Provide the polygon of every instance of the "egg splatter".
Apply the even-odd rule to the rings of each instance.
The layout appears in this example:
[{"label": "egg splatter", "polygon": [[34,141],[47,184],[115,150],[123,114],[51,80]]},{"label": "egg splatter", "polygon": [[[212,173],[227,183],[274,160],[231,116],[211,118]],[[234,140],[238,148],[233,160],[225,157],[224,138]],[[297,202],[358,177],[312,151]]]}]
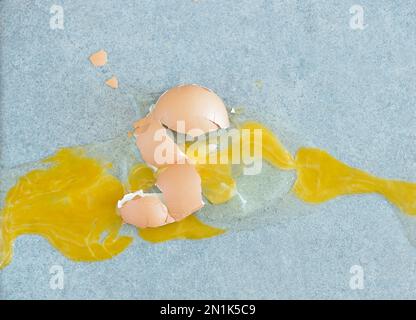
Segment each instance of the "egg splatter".
[{"label": "egg splatter", "polygon": [[[232,147],[253,147],[260,142],[261,158],[277,171],[294,172],[295,176],[291,191],[287,195],[294,195],[303,202],[317,204],[344,195],[374,193],[382,195],[409,217],[416,216],[416,184],[406,181],[383,179],[349,166],[334,158],[326,151],[314,148],[299,148],[293,156],[270,129],[254,120],[238,124],[239,131],[248,130],[247,140],[237,139],[224,149],[210,149],[208,153],[194,155],[190,152],[186,144],[182,147],[172,141],[174,156],[180,155],[184,162],[179,164],[177,156],[174,161],[160,164],[152,161],[151,152],[156,149],[155,141],[142,141],[146,131],[154,125],[169,137],[167,128],[185,133],[195,128],[207,133],[230,126],[224,117],[222,101],[216,99],[213,92],[202,87],[192,85],[175,88],[160,98],[157,116],[146,117],[135,124],[134,140],[146,163],[138,163],[129,156],[130,143],[120,147],[118,142],[101,147],[110,153],[116,150],[125,157],[114,163],[92,156],[82,147],[64,148],[41,162],[39,167],[28,170],[19,176],[5,195],[0,215],[0,269],[11,263],[15,238],[25,234],[35,234],[43,237],[66,257],[75,261],[98,261],[110,258],[124,251],[133,242],[133,237],[124,235],[123,221],[138,226],[138,235],[144,240],[154,243],[177,239],[199,239],[213,237],[224,233],[224,229],[208,225],[192,212],[204,212],[203,199],[214,205],[208,209],[220,211],[239,196],[240,182],[248,183],[253,177],[248,176],[241,180],[241,170],[235,171],[235,165],[230,163]],[[188,116],[181,108],[191,108],[180,103],[180,94],[195,98],[195,90],[205,96],[200,105],[215,105],[210,112],[201,111],[202,118],[196,120],[183,129],[172,123],[172,119],[186,120]],[[209,163],[201,161],[213,153],[225,155],[226,163]],[[169,105],[175,105],[180,110],[178,114],[172,115]],[[292,214],[300,203],[288,204]],[[164,100],[173,92],[173,104]],[[262,139],[254,139],[256,130],[260,130]],[[258,190],[257,198],[261,199],[264,190]],[[287,198],[273,198],[272,202],[283,201]],[[149,157],[143,151],[150,148]],[[103,62],[102,57],[97,60]]]}]

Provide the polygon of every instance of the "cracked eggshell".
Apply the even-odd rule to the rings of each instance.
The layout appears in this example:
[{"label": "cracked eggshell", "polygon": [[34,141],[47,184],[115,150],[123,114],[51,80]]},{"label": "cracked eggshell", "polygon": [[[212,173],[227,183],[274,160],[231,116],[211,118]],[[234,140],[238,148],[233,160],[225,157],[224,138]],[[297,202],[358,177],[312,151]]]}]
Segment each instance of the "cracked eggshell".
[{"label": "cracked eggshell", "polygon": [[230,125],[227,110],[221,98],[212,91],[204,87],[197,85],[192,84],[174,87],[161,95],[152,111],[152,116],[170,129],[180,133],[188,134],[194,137],[206,133],[217,130],[220,128],[228,128]]},{"label": "cracked eggshell", "polygon": [[168,209],[169,213],[175,220],[179,220],[197,211],[205,205],[202,199],[201,179],[195,167],[190,164],[175,164],[162,168],[157,174],[157,179],[156,184],[163,194],[163,199]]},{"label": "cracked eggshell", "polygon": [[166,129],[159,121],[155,120],[150,116],[149,116],[136,122],[135,127],[134,135],[136,139],[136,144],[141,154],[144,161],[148,164],[154,167],[159,167],[170,164],[179,163],[184,163],[187,161],[187,157],[169,135]]},{"label": "cracked eggshell", "polygon": [[149,194],[147,195],[143,194],[143,197],[136,195],[131,199],[124,202],[118,209],[119,212],[124,222],[135,226],[140,228],[153,227],[158,227],[174,221],[170,216],[167,208],[162,202],[158,196]]}]

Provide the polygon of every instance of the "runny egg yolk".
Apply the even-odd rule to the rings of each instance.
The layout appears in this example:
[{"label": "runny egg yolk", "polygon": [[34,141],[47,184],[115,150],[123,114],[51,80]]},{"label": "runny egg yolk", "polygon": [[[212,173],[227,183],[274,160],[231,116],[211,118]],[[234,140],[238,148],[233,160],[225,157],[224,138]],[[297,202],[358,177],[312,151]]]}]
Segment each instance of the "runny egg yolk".
[{"label": "runny egg yolk", "polygon": [[293,190],[299,198],[307,202],[314,203],[318,203],[326,201],[341,195],[369,193],[377,193],[383,196],[403,212],[410,215],[416,215],[416,184],[403,181],[378,178],[361,170],[353,168],[341,162],[330,155],[325,151],[313,148],[302,148],[297,152],[296,161],[297,178]]},{"label": "runny egg yolk", "polygon": [[0,213],[2,217],[1,230],[0,267],[7,265],[10,261],[12,256],[12,244],[16,237],[25,234],[34,234],[43,236],[56,248],[68,258],[78,261],[93,261],[107,259],[123,251],[132,241],[131,237],[119,236],[119,230],[122,224],[121,218],[115,213],[115,204],[123,195],[123,187],[119,180],[106,172],[110,165],[84,156],[82,149],[68,148],[59,151],[54,155],[43,161],[51,166],[45,169],[36,169],[21,177],[6,195],[4,207]]}]

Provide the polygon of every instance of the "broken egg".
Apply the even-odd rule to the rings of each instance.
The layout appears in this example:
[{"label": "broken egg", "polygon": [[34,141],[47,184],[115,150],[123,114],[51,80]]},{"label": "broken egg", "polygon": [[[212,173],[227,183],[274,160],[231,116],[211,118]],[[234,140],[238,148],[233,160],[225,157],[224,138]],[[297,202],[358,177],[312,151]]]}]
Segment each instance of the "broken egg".
[{"label": "broken egg", "polygon": [[161,95],[152,111],[152,115],[154,119],[159,121],[170,129],[183,134],[188,134],[194,137],[223,128],[228,128],[230,124],[226,108],[221,98],[209,89],[194,84],[183,85],[172,88]]}]

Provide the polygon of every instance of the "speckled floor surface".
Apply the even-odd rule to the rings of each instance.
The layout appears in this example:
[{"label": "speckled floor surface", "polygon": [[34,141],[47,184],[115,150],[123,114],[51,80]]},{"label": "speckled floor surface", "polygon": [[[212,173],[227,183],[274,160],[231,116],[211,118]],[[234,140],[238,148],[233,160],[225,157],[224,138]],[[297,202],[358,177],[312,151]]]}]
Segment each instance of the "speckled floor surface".
[{"label": "speckled floor surface", "polygon": [[[126,133],[136,113],[130,92],[159,92],[179,83],[200,83],[215,90],[230,105],[242,105],[258,114],[258,119],[270,124],[277,120],[288,123],[315,144],[347,163],[381,176],[416,181],[416,3],[411,1],[363,1],[359,3],[364,9],[364,30],[353,30],[350,25],[352,1],[258,1],[168,0],[161,1],[59,0],[0,0],[1,87],[0,110],[1,149],[0,162],[3,168],[37,160],[61,147],[105,140]],[[0,299],[89,298],[399,298],[416,298],[416,248],[409,243],[396,213],[386,201],[375,195],[345,197],[317,206],[307,207],[311,214],[266,227],[238,232],[231,232],[219,237],[196,242],[175,241],[153,246],[139,240],[113,260],[91,264],[69,262],[40,237],[26,236],[17,239],[13,262],[0,272]],[[92,68],[87,57],[102,47],[109,52],[109,65],[101,70]],[[61,264],[65,274],[64,290],[50,289],[50,267]],[[64,8],[64,29],[51,30],[49,22],[50,8],[55,4]],[[349,285],[352,265],[360,265],[364,273],[364,289],[352,290]],[[120,78],[120,90],[111,90],[102,83],[114,73]]]}]

